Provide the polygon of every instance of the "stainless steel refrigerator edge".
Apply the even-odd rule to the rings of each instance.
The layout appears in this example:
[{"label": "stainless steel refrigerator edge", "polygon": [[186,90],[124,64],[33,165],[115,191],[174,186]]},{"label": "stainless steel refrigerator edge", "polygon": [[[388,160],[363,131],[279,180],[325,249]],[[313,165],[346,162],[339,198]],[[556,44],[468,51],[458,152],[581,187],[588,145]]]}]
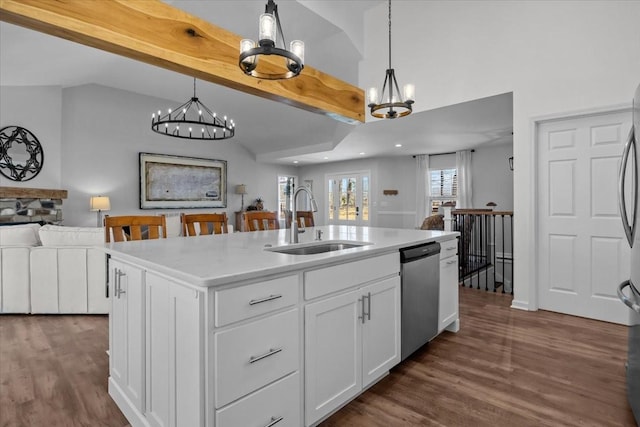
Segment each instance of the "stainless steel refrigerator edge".
[{"label": "stainless steel refrigerator edge", "polygon": [[[625,233],[628,242],[631,247],[631,278],[618,286],[618,295],[623,303],[629,308],[623,308],[630,311],[630,322],[626,371],[627,389],[627,397],[637,423],[640,426],[640,230],[639,218],[640,214],[640,141],[640,84],[636,90],[633,102],[633,124],[623,154],[619,179],[619,196],[620,212]],[[630,194],[630,200],[626,199]]]}]

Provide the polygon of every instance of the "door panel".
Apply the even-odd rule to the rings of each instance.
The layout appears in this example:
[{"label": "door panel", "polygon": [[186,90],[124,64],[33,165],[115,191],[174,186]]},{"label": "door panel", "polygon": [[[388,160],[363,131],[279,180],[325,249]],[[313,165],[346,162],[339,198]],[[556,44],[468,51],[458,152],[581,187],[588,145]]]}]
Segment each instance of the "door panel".
[{"label": "door panel", "polygon": [[624,245],[624,233],[620,223],[617,200],[617,177],[626,136],[631,125],[631,113],[610,113],[541,123],[538,134],[538,199],[537,208],[538,230],[538,288],[540,308],[576,315],[624,324],[628,322],[628,316],[619,306],[616,296],[616,286],[630,275],[630,254],[628,246]]},{"label": "door panel", "polygon": [[365,226],[369,225],[370,212],[369,211],[370,179],[368,171],[363,173],[357,173],[333,175],[328,177],[327,188],[328,224],[343,225],[354,225]]}]

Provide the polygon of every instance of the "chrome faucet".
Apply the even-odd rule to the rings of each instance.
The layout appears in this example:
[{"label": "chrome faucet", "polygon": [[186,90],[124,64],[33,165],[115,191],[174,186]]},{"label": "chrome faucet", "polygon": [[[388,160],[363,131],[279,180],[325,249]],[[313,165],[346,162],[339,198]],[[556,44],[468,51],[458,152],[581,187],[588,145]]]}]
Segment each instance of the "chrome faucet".
[{"label": "chrome faucet", "polygon": [[308,195],[311,203],[312,211],[317,212],[318,208],[314,196],[308,188],[304,186],[299,186],[295,191],[292,198],[292,213],[291,228],[290,243],[298,243],[299,241],[298,237],[299,231],[298,232],[297,211],[297,203],[296,201],[298,193],[302,191],[306,192]]}]

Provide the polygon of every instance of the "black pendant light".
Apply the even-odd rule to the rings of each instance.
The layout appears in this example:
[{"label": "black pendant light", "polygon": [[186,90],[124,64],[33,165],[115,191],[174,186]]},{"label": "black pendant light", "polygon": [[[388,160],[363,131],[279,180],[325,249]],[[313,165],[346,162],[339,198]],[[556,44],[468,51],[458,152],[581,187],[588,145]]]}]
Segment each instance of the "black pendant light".
[{"label": "black pendant light", "polygon": [[377,118],[393,119],[411,114],[414,101],[415,91],[414,85],[408,84],[403,87],[403,92],[401,93],[395,76],[395,72],[391,64],[391,0],[389,0],[388,12],[389,28],[389,63],[381,93],[379,94],[375,87],[370,88],[368,92],[368,103],[371,115]]},{"label": "black pendant light", "polygon": [[[265,9],[265,13],[260,15],[259,24],[259,37],[258,46],[252,39],[243,39],[240,44],[239,66],[245,74],[261,79],[275,80],[292,78],[300,74],[304,66],[304,43],[300,40],[293,40],[290,44],[290,49],[286,50],[286,44],[280,22],[277,6],[273,0],[268,0]],[[258,70],[259,57],[263,55],[272,55],[282,57],[285,62],[280,70],[267,70],[268,67],[262,67]],[[275,46],[279,41],[283,47]]]},{"label": "black pendant light", "polygon": [[170,109],[163,115],[161,109],[156,113],[152,114],[152,120],[151,129],[155,132],[164,135],[179,138],[197,140],[216,140],[227,139],[233,137],[235,133],[235,123],[226,116],[220,117],[199,101],[196,95],[196,80],[194,77],[193,92],[193,97],[189,100],[175,109]]}]

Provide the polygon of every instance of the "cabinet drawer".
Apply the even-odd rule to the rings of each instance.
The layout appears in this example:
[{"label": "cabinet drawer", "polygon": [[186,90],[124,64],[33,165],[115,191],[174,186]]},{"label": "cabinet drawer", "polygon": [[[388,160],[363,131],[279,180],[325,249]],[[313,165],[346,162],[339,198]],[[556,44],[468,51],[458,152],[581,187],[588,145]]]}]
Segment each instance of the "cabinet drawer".
[{"label": "cabinet drawer", "polygon": [[298,308],[218,333],[214,334],[215,348],[215,384],[216,408],[219,408],[272,382],[298,369],[300,356],[299,351],[299,313]]},{"label": "cabinet drawer", "polygon": [[264,426],[273,425],[279,427],[298,427],[302,425],[300,412],[301,404],[300,377],[298,372],[291,375],[268,386],[216,412],[216,426],[221,427],[254,426]]},{"label": "cabinet drawer", "polygon": [[457,255],[458,247],[458,240],[459,239],[455,238],[447,241],[440,242],[441,246],[440,260],[451,257],[452,256]]},{"label": "cabinet drawer", "polygon": [[298,300],[299,288],[297,275],[294,275],[224,290],[215,292],[215,325],[218,327],[267,313],[296,304]]},{"label": "cabinet drawer", "polygon": [[395,274],[399,274],[400,268],[400,263],[399,252],[393,253],[334,266],[311,271],[304,273],[304,297],[306,301],[324,295],[354,287],[360,284]]}]

